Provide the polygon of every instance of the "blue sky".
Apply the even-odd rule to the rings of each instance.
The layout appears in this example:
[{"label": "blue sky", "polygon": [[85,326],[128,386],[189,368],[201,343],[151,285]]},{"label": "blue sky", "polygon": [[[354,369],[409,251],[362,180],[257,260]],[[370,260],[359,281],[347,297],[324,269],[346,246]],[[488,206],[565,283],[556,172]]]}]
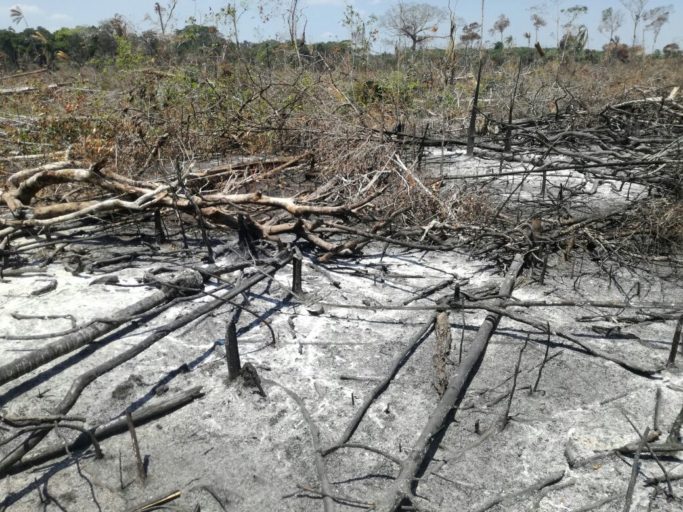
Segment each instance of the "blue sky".
[{"label": "blue sky", "polygon": [[[93,25],[120,13],[137,31],[155,28],[150,20],[155,2],[151,0],[120,0],[114,1],[92,0],[29,0],[19,3],[0,0],[0,28],[16,27],[20,31],[25,25],[13,25],[9,15],[11,6],[21,6],[29,26],[44,26],[51,31],[64,26]],[[485,27],[488,31],[498,16],[504,13],[510,18],[511,24],[505,35],[513,35],[516,45],[526,45],[523,32],[534,30],[529,20],[532,9],[537,8],[548,23],[540,32],[541,42],[547,46],[554,45],[555,39],[557,10],[578,4],[589,6],[588,13],[579,20],[589,27],[589,48],[600,48],[608,39],[597,31],[601,11],[609,6],[624,11],[624,23],[618,34],[624,42],[631,43],[632,21],[618,0],[485,0]],[[306,33],[308,41],[340,40],[348,38],[348,31],[341,23],[345,6],[349,3],[365,16],[372,14],[380,16],[399,1],[393,0],[300,0],[307,25]],[[246,9],[240,20],[239,28],[241,40],[257,40],[270,37],[284,37],[286,30],[283,18],[277,14],[265,25],[258,16],[259,0],[238,0]],[[662,29],[656,45],[660,48],[669,42],[676,42],[683,47],[683,0],[650,0],[646,8],[667,5],[673,6],[673,12],[668,23]],[[227,4],[227,0],[178,0],[175,12],[175,27],[182,27],[191,15],[207,24],[211,10],[216,11]],[[451,8],[460,19],[467,23],[480,20],[480,0],[450,0]],[[429,4],[445,8],[449,6],[449,0],[424,0]],[[652,44],[652,33],[646,33],[646,44],[649,51]],[[289,3],[285,0],[269,0],[269,5]],[[499,38],[486,32],[486,39],[493,42]],[[162,6],[167,6],[170,0],[159,0]],[[381,37],[386,40],[389,34],[382,30]]]}]

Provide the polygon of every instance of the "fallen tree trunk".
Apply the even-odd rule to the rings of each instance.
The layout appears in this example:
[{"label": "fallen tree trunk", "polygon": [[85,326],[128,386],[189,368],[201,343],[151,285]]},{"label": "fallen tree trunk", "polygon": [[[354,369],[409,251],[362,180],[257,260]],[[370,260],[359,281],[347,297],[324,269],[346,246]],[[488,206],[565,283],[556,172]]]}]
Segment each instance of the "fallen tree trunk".
[{"label": "fallen tree trunk", "polygon": [[[292,252],[284,251],[279,256],[276,263],[272,264],[269,269],[264,269],[240,285],[212,301],[201,305],[192,311],[155,330],[148,336],[138,343],[111,359],[82,374],[73,381],[71,387],[55,410],[57,414],[63,415],[71,409],[84,389],[99,377],[138,355],[172,332],[209,313],[255,285],[289,262],[292,257]],[[13,466],[17,463],[41,441],[51,430],[42,430],[31,434],[20,444],[7,454],[0,462],[0,478],[6,476]]]},{"label": "fallen tree trunk", "polygon": [[325,450],[325,455],[335,451],[349,441],[360,424],[367,411],[374,402],[387,388],[397,373],[419,346],[432,331],[436,317],[436,312],[431,315],[418,332],[413,335],[401,352],[395,356],[385,377],[378,383],[355,413],[351,421],[336,444]]},{"label": "fallen tree trunk", "polygon": [[155,292],[151,295],[105,318],[97,320],[76,332],[66,335],[42,348],[1,366],[0,367],[0,386],[30,372],[39,367],[50,362],[91,342],[141,314],[168,301],[185,292],[188,287],[198,290],[202,287],[202,277],[197,271],[181,271],[161,290]]},{"label": "fallen tree trunk", "polygon": [[[61,442],[53,446],[48,447],[26,458],[12,468],[10,473],[14,474],[64,455],[69,455],[75,451],[84,450],[90,446],[93,438],[97,441],[103,440],[115,435],[128,431],[126,415],[89,429],[90,435],[83,433],[66,446]],[[179,393],[163,401],[143,407],[131,413],[135,426],[139,426],[175,410],[204,395],[199,385],[188,390]]]},{"label": "fallen tree trunk", "polygon": [[[7,205],[13,217],[0,217],[0,237],[7,237],[26,229],[62,226],[71,221],[81,221],[94,216],[166,208],[189,215],[210,223],[235,229],[239,228],[238,215],[244,211],[240,206],[249,206],[252,212],[246,215],[261,232],[261,239],[284,233],[296,233],[327,253],[346,255],[363,242],[363,238],[336,245],[311,232],[319,226],[303,219],[308,216],[315,215],[339,218],[358,217],[358,211],[367,206],[386,189],[365,193],[341,205],[312,204],[318,194],[308,197],[297,196],[287,197],[270,196],[260,192],[241,193],[193,192],[186,185],[193,177],[192,173],[177,182],[167,183],[131,179],[104,168],[106,161],[100,161],[84,169],[82,162],[65,161],[24,170],[9,176],[0,192],[0,202]],[[100,194],[94,198],[92,193],[80,196],[77,200],[34,205],[36,199],[50,186],[83,184]],[[282,214],[275,219],[266,214],[270,208],[280,209]]]},{"label": "fallen tree trunk", "polygon": [[[490,338],[493,334],[501,318],[501,314],[489,314],[482,324],[462,364],[449,380],[445,393],[431,414],[419,438],[408,452],[410,456],[402,461],[400,472],[391,488],[379,502],[376,510],[382,512],[393,512],[399,509],[404,500],[412,494],[413,485],[420,471],[424,469],[447,429],[483,360]],[[522,255],[517,255],[509,269],[505,280],[500,288],[499,296],[506,297],[511,294],[516,279],[523,267],[524,261]]]},{"label": "fallen tree trunk", "polygon": [[[154,206],[176,207],[184,211],[193,212],[194,205],[200,208],[241,204],[247,204],[280,208],[295,216],[310,214],[338,216],[346,216],[351,214],[353,210],[363,205],[365,200],[351,206],[342,205],[336,206],[301,204],[291,197],[273,197],[260,192],[231,194],[217,193],[187,197],[177,193],[172,185],[162,183],[133,180],[103,169],[104,162],[97,162],[87,169],[66,167],[64,163],[19,172],[7,179],[6,188],[0,196],[13,213],[28,208],[31,202],[39,192],[48,186],[71,183],[88,183],[109,192],[128,197],[131,203],[139,200],[144,196],[154,197]],[[23,226],[28,225],[44,225],[38,219],[49,219],[53,221],[58,218],[79,213],[85,209],[96,207],[99,201],[79,201],[67,203],[61,203],[34,208],[32,212],[33,219],[28,219],[21,221],[6,221],[7,225]],[[121,203],[112,209],[125,209],[131,207]]]}]

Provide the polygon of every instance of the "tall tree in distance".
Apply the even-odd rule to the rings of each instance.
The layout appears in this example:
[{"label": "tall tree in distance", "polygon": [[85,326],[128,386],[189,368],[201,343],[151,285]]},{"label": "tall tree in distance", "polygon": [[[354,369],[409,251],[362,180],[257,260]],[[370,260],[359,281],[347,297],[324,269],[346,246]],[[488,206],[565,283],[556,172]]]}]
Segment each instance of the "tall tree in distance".
[{"label": "tall tree in distance", "polygon": [[601,14],[601,21],[598,27],[599,32],[609,37],[609,43],[616,42],[614,36],[615,32],[617,32],[622,25],[624,16],[623,12],[619,10],[615,10],[611,7],[603,10]]},{"label": "tall tree in distance", "polygon": [[351,4],[347,4],[342,22],[342,25],[348,28],[350,32],[350,40],[354,51],[360,52],[367,66],[369,63],[369,59],[372,43],[377,40],[378,31],[375,25],[377,21],[377,16],[371,15],[367,18],[363,18],[359,11],[355,9]]},{"label": "tall tree in distance", "polygon": [[480,60],[481,58],[481,53],[483,49],[484,33],[484,22],[485,4],[485,0],[481,0],[481,8],[480,31],[480,38],[479,42]]},{"label": "tall tree in distance", "polygon": [[456,43],[458,24],[464,24],[464,20],[457,18],[454,11],[454,8],[451,4],[451,0],[448,3],[447,13],[449,24],[449,29],[447,39],[447,43],[444,61],[445,79],[445,84],[448,85],[453,83],[455,79],[457,58],[456,55]]},{"label": "tall tree in distance", "polygon": [[299,4],[299,0],[290,0],[289,6],[287,7],[285,15],[287,23],[290,40],[296,54],[299,67],[302,64],[300,46],[305,45],[305,29],[306,23],[304,19],[304,26],[300,40],[298,36],[299,28],[299,24],[303,15],[302,14]]},{"label": "tall tree in distance", "polygon": [[502,44],[503,41],[503,36],[504,32],[510,25],[510,20],[505,14],[501,14],[495,22],[490,32],[491,34],[495,34],[497,31],[500,35],[500,40]]},{"label": "tall tree in distance", "polygon": [[588,39],[588,31],[585,25],[576,23],[579,18],[587,13],[588,7],[584,5],[575,5],[560,11],[565,17],[565,21],[563,27],[564,32],[559,44],[558,48],[562,50],[560,61],[562,62],[567,51],[576,53],[582,51],[586,46]]},{"label": "tall tree in distance", "polygon": [[633,29],[632,46],[636,46],[637,36],[637,29],[639,25],[643,15],[646,6],[649,0],[620,0],[620,2],[628,11],[633,21]]},{"label": "tall tree in distance", "polygon": [[464,26],[460,37],[461,41],[465,44],[466,49],[469,49],[474,41],[480,40],[480,24],[477,22],[473,22]]},{"label": "tall tree in distance", "polygon": [[[662,27],[665,24],[669,21],[669,17],[673,7],[671,6],[662,6],[660,7],[656,7],[643,13],[643,22],[646,23],[645,30],[653,31],[653,40],[652,49],[654,52],[655,45]],[[644,39],[643,44],[644,46]]]},{"label": "tall tree in distance", "polygon": [[555,26],[556,46],[559,47],[560,40],[562,36],[561,35],[560,26],[561,18],[561,14],[565,11],[561,6],[566,0],[550,0],[550,1],[554,7],[555,13]]},{"label": "tall tree in distance", "polygon": [[435,37],[438,30],[438,24],[444,19],[445,15],[443,10],[432,5],[423,3],[410,4],[401,1],[389,9],[382,20],[382,24],[387,28],[396,36],[400,38],[404,38],[410,41],[411,50],[415,51],[418,46]]},{"label": "tall tree in distance", "polygon": [[16,5],[10,8],[10,17],[13,23],[17,25],[23,21],[27,29],[29,27],[28,22],[20,5]]},{"label": "tall tree in distance", "polygon": [[531,16],[531,20],[535,30],[535,42],[539,42],[539,32],[540,28],[545,27],[547,24],[546,20],[537,13],[533,13]]},{"label": "tall tree in distance", "polygon": [[177,5],[177,0],[170,0],[166,6],[162,6],[159,1],[154,4],[154,12],[157,18],[158,25],[162,35],[166,35],[169,24],[172,21],[174,12]]}]

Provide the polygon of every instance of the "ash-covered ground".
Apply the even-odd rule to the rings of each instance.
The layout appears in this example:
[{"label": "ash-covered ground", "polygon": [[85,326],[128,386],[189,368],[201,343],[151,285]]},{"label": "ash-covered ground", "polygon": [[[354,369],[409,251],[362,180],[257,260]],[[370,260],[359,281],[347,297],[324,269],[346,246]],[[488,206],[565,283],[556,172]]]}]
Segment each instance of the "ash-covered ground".
[{"label": "ash-covered ground", "polygon": [[[93,381],[67,415],[81,418],[88,429],[200,385],[204,396],[135,429],[147,477],[141,482],[130,435],[126,431],[101,441],[104,458],[96,459],[92,447],[0,479],[0,510],[131,511],[180,490],[180,496],[166,506],[185,511],[311,511],[324,509],[310,425],[291,391],[299,397],[320,433],[322,450],[335,444],[362,402],[386,375],[391,362],[428,320],[440,297],[460,294],[494,294],[505,276],[500,264],[464,251],[429,252],[370,244],[359,257],[318,266],[311,254],[304,254],[302,294],[291,294],[291,263],[238,297],[237,331],[242,363],[252,363],[261,378],[265,397],[239,379],[229,382],[225,354],[225,332],[236,306],[227,304],[159,340],[138,356]],[[575,302],[570,306],[512,307],[514,311],[574,335],[592,348],[661,371],[645,377],[592,354],[567,340],[503,317],[489,344],[485,359],[417,488],[419,510],[483,510],[496,495],[509,497],[488,510],[527,511],[623,510],[635,456],[610,452],[640,439],[629,419],[640,433],[658,427],[663,442],[683,404],[683,355],[674,368],[664,369],[677,321],[673,318],[627,321],[624,310],[596,307],[587,302],[678,303],[683,295],[682,279],[664,263],[654,261],[639,268],[614,268],[609,276],[589,258],[551,258],[542,285],[537,267],[526,268],[516,282],[512,297],[518,301]],[[178,266],[202,265],[195,257],[169,256],[179,249],[169,242],[150,258],[139,257],[117,269],[67,271],[62,263],[53,263],[32,274],[5,278],[0,285],[0,359],[4,365],[55,340],[15,338],[57,332],[103,318],[155,292],[145,275],[173,259]],[[425,338],[366,414],[350,441],[357,444],[324,456],[324,466],[340,510],[370,509],[392,484],[399,460],[406,458],[439,398],[434,386],[435,333]],[[209,280],[204,298],[182,301],[131,327],[127,325],[0,388],[1,414],[12,417],[44,417],[51,414],[78,376],[144,339],[149,333],[216,297],[224,281]],[[671,483],[676,498],[666,497],[666,485],[645,486],[645,478],[663,475],[654,458],[642,455],[631,510],[683,510],[681,479]],[[447,368],[456,372],[487,312],[473,308],[451,310],[449,319],[453,343]],[[614,184],[599,183],[591,202],[620,201]],[[682,473],[680,453],[660,454],[660,464],[672,475]],[[506,428],[496,428],[506,409],[518,356],[525,342]],[[58,427],[39,446],[65,443],[79,433]],[[233,250],[235,241],[223,241],[227,250],[215,261],[218,268],[242,261]],[[233,285],[263,271],[249,267],[221,277]],[[427,297],[403,305],[422,291],[447,279],[451,284]],[[508,496],[555,475],[559,478],[537,492]],[[96,259],[96,248],[75,244],[84,259]],[[107,249],[109,256],[138,250],[131,244]],[[47,279],[57,280],[56,289],[33,297]],[[103,275],[117,275],[117,284],[92,283]],[[518,190],[523,195],[539,183],[531,179]],[[14,446],[11,441],[0,446],[4,455]],[[0,430],[1,439],[8,440],[12,432]],[[459,156],[468,172],[473,163]],[[637,285],[639,293],[624,297]]]}]

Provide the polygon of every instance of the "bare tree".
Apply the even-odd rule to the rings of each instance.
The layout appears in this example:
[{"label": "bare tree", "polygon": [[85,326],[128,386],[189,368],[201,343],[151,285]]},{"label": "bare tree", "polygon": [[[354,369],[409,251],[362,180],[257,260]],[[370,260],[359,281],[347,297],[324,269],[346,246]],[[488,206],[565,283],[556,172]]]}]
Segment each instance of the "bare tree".
[{"label": "bare tree", "polygon": [[169,24],[172,20],[174,11],[177,5],[177,0],[171,0],[166,7],[162,6],[158,1],[154,5],[154,11],[157,17],[160,30],[163,36],[165,35]]},{"label": "bare tree", "polygon": [[588,7],[584,5],[575,5],[566,9],[562,9],[561,12],[566,18],[566,20],[563,26],[565,33],[568,31],[573,31],[575,24],[579,17],[584,15],[588,12]]},{"label": "bare tree", "polygon": [[14,24],[18,25],[23,21],[27,29],[29,27],[28,22],[20,5],[16,5],[10,8],[10,16]]},{"label": "bare tree", "polygon": [[480,30],[480,38],[479,42],[480,60],[482,57],[481,53],[482,53],[484,37],[484,24],[485,4],[485,0],[481,0],[480,4],[481,6]]},{"label": "bare tree", "polygon": [[681,55],[681,50],[679,45],[678,44],[674,42],[675,43],[670,43],[664,46],[662,50],[664,54],[665,57],[675,57]]},{"label": "bare tree", "polygon": [[477,22],[472,22],[472,23],[465,25],[462,30],[462,34],[460,37],[461,41],[464,43],[466,48],[469,49],[473,42],[481,39],[480,32],[480,24]]},{"label": "bare tree", "polygon": [[565,17],[565,21],[563,24],[564,33],[559,43],[558,48],[562,50],[560,62],[563,62],[567,51],[576,53],[582,51],[586,46],[588,38],[588,31],[585,25],[577,25],[577,21],[579,17],[584,15],[588,12],[588,7],[583,5],[575,5],[566,9],[562,9],[561,12]]},{"label": "bare tree", "polygon": [[[347,4],[342,24],[349,29],[353,50],[361,52],[367,66],[369,63],[370,52],[372,44],[376,41],[378,33],[376,26],[377,20],[377,16],[371,15],[365,19],[351,4]],[[352,58],[354,58],[354,52],[352,52]]]},{"label": "bare tree", "polygon": [[646,6],[649,0],[620,0],[620,2],[628,11],[633,21],[633,31],[632,46],[636,46],[637,30],[638,26],[641,20]]},{"label": "bare tree", "polygon": [[653,51],[662,26],[668,22],[670,14],[673,8],[672,6],[662,6],[660,7],[656,7],[643,13],[642,19],[646,24],[645,29],[653,32],[653,43],[652,45]]},{"label": "bare tree", "polygon": [[530,32],[524,32],[523,36],[527,41],[527,47],[529,47],[532,45],[530,44],[531,38],[532,36]]},{"label": "bare tree", "polygon": [[554,7],[555,13],[555,26],[556,46],[559,47],[561,37],[560,28],[561,14],[565,11],[560,7],[566,0],[550,0]]},{"label": "bare tree", "polygon": [[538,37],[539,29],[547,25],[547,23],[545,19],[538,14],[534,12],[531,16],[531,20],[535,30],[535,40],[537,43],[539,39]]},{"label": "bare tree", "polygon": [[490,32],[491,34],[495,34],[497,31],[500,35],[501,44],[503,41],[503,35],[505,30],[510,26],[510,22],[509,18],[505,15],[501,14],[494,24]]},{"label": "bare tree", "polygon": [[602,11],[601,16],[601,22],[598,27],[599,32],[609,36],[609,42],[615,42],[614,35],[622,25],[624,16],[623,12],[619,10],[615,10],[611,7]]},{"label": "bare tree", "polygon": [[291,43],[295,51],[299,65],[301,65],[301,59],[300,46],[305,45],[305,20],[301,38],[301,39],[298,38],[299,24],[302,18],[302,13],[299,4],[299,0],[291,0],[285,14]]},{"label": "bare tree", "polygon": [[457,32],[458,26],[464,24],[464,20],[457,18],[454,11],[454,6],[451,5],[451,0],[449,0],[447,13],[449,21],[449,32],[447,38],[448,43],[447,43],[444,62],[445,68],[445,79],[446,85],[452,84],[454,80],[456,71],[456,50]]},{"label": "bare tree", "polygon": [[418,46],[433,38],[438,29],[438,24],[445,16],[445,12],[441,9],[432,5],[423,3],[413,4],[401,2],[389,9],[382,20],[382,24],[398,37],[403,37],[410,41],[412,51],[416,50]]}]

